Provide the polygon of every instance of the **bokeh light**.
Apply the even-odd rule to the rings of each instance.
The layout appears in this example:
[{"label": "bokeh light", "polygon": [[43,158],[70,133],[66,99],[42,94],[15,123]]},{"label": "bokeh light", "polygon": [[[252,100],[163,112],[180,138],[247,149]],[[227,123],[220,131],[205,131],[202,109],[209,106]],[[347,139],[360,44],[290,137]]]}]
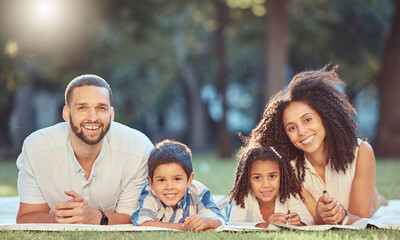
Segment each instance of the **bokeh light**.
[{"label": "bokeh light", "polygon": [[17,56],[19,52],[19,48],[17,42],[11,40],[9,41],[5,44],[5,49],[4,47],[5,53],[5,54],[9,56],[14,58],[15,57]]}]

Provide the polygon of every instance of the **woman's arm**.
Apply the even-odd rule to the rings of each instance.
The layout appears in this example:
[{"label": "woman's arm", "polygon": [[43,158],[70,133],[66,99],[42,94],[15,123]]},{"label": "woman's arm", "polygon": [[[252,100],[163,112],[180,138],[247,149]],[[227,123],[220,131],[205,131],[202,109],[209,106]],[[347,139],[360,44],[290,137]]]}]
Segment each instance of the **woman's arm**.
[{"label": "woman's arm", "polygon": [[302,194],[303,198],[302,200],[304,204],[307,208],[309,212],[314,219],[315,221],[316,217],[316,213],[315,209],[317,204],[317,202],[309,192],[305,189],[303,185],[302,186]]},{"label": "woman's arm", "polygon": [[376,166],[374,153],[372,148],[368,142],[363,141],[360,145],[357,158],[355,174],[354,178],[352,183],[350,197],[348,213],[364,218],[372,217],[370,215],[375,185],[376,175]]}]

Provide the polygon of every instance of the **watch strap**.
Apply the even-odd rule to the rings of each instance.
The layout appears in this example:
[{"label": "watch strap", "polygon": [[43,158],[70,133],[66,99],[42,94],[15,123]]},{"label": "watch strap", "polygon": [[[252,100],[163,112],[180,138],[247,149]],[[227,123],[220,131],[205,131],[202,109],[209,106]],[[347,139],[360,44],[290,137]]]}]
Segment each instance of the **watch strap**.
[{"label": "watch strap", "polygon": [[108,225],[108,218],[106,214],[100,209],[97,209],[101,212],[102,216],[101,221],[100,220],[100,225]]}]

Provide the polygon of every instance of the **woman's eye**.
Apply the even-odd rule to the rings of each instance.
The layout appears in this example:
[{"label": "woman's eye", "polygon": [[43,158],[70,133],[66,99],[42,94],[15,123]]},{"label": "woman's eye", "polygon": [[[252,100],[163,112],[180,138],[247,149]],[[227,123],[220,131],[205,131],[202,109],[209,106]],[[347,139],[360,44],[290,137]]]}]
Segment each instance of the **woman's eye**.
[{"label": "woman's eye", "polygon": [[288,128],[289,133],[290,132],[294,130],[295,128],[296,127],[292,126]]},{"label": "woman's eye", "polygon": [[305,121],[306,123],[311,121],[313,119],[310,117],[306,118]]}]

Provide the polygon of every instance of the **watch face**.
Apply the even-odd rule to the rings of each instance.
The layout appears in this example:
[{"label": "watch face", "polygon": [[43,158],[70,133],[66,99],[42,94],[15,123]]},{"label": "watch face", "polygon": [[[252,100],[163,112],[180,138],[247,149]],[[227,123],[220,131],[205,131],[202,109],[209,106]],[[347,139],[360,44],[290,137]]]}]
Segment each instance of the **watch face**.
[{"label": "watch face", "polygon": [[108,217],[104,216],[103,217],[101,221],[101,225],[108,225]]}]

